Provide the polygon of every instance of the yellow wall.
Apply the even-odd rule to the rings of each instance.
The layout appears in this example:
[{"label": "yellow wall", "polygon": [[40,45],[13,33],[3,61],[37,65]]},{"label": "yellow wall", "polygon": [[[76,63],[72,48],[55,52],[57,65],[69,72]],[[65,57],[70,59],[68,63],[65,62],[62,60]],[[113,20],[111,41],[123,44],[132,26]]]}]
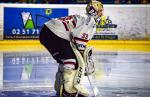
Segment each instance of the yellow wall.
[{"label": "yellow wall", "polygon": [[[95,48],[95,50],[98,51],[133,51],[131,52],[135,51],[146,52],[150,52],[150,41],[132,41],[116,40],[92,40],[87,44],[90,46],[96,47]],[[38,40],[20,40],[16,41],[12,40],[7,40],[3,41],[0,41],[0,52],[9,52],[18,51],[16,52],[21,51],[42,51],[46,50],[40,43]]]}]

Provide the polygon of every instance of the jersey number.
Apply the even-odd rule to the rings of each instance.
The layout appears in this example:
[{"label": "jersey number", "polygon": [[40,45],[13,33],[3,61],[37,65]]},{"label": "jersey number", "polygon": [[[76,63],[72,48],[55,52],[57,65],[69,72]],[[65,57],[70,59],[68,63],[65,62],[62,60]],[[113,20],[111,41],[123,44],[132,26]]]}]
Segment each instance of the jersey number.
[{"label": "jersey number", "polygon": [[82,35],[82,39],[88,39],[88,34],[84,33]]}]

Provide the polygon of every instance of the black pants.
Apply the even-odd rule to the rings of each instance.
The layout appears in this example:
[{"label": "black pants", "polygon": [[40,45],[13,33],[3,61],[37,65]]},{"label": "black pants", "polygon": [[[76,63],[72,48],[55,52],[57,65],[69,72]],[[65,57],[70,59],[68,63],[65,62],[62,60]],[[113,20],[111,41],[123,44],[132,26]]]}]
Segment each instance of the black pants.
[{"label": "black pants", "polygon": [[42,29],[41,30],[40,35],[40,39],[39,37],[41,44],[43,44],[54,58],[58,63],[62,64],[62,59],[76,59],[76,57],[70,45],[70,42],[64,39],[59,37],[56,35],[48,28],[44,25]]}]

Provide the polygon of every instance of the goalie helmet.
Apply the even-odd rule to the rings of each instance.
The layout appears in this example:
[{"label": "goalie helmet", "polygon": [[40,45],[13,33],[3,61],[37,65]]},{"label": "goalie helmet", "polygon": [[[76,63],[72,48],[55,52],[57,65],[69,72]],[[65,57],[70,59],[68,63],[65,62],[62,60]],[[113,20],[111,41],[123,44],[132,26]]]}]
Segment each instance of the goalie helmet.
[{"label": "goalie helmet", "polygon": [[97,18],[102,16],[103,5],[100,1],[92,0],[90,0],[92,1],[88,3],[86,7],[86,13],[89,15],[95,17],[93,18]]}]

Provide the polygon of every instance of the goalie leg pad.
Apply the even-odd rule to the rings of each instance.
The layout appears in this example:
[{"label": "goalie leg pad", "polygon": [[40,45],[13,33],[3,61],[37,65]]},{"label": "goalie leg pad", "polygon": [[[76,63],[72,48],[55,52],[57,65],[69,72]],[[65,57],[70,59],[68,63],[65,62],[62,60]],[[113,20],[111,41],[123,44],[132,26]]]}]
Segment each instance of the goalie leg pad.
[{"label": "goalie leg pad", "polygon": [[[65,66],[64,67],[63,76],[64,82],[62,90],[62,92],[60,92],[61,96],[62,97],[66,97],[63,95],[68,95],[68,92],[71,96],[66,96],[69,97],[89,97],[89,94],[87,90],[84,86],[81,85],[81,82],[83,78],[85,71],[85,65],[84,60],[82,56],[78,50],[74,47],[71,45],[72,48],[76,56],[77,60],[78,68],[76,70],[68,68],[67,69],[67,65]],[[72,96],[73,94],[75,96]]]},{"label": "goalie leg pad", "polygon": [[[62,86],[62,91],[60,91],[60,96],[63,97],[88,97],[88,94],[86,89],[84,88],[86,87],[81,86],[83,85],[78,86],[78,89],[77,86],[74,84],[74,82],[76,77],[77,71],[78,70],[72,70],[66,69],[65,71],[65,68],[63,74],[64,84]],[[77,84],[79,85],[79,83]]]},{"label": "goalie leg pad", "polygon": [[59,64],[58,71],[56,73],[55,79],[56,79],[54,84],[54,88],[56,92],[57,95],[59,95],[60,91],[61,85],[63,85],[63,69],[62,64]]}]

